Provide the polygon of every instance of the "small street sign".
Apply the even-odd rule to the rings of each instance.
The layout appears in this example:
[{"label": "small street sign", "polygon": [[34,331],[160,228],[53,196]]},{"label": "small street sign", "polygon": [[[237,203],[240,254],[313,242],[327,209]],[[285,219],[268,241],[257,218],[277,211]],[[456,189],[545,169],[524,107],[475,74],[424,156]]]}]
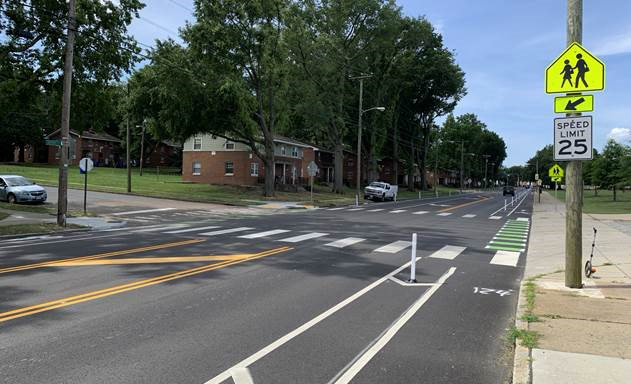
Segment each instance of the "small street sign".
[{"label": "small street sign", "polygon": [[554,118],[554,161],[580,160],[591,160],[593,151],[592,138],[592,116],[580,116],[576,117]]},{"label": "small street sign", "polygon": [[93,168],[94,166],[93,161],[89,158],[85,157],[87,158],[82,158],[79,163],[79,166],[82,173],[90,172]]},{"label": "small street sign", "polygon": [[564,171],[562,167],[561,167],[557,164],[556,164],[550,168],[549,171],[549,175],[551,178],[554,177],[564,177]]},{"label": "small street sign", "polygon": [[539,175],[537,172],[535,175],[535,180],[539,180]]},{"label": "small street sign", "polygon": [[562,178],[563,177],[558,176],[554,176],[556,177],[551,177],[551,181],[556,182],[561,182]]},{"label": "small street sign", "polygon": [[56,146],[61,147],[63,144],[62,140],[45,140],[45,144],[48,146]]},{"label": "small street sign", "polygon": [[315,162],[313,161],[311,161],[307,167],[308,175],[311,177],[317,176],[316,175],[319,169]]},{"label": "small street sign", "polygon": [[605,87],[605,64],[577,43],[572,43],[558,58],[547,67],[545,77],[545,89],[547,94],[556,93],[565,93],[597,91],[602,91]]},{"label": "small street sign", "polygon": [[577,113],[590,112],[594,110],[594,99],[593,95],[581,95],[579,96],[573,96],[555,97],[554,102],[554,113]]}]

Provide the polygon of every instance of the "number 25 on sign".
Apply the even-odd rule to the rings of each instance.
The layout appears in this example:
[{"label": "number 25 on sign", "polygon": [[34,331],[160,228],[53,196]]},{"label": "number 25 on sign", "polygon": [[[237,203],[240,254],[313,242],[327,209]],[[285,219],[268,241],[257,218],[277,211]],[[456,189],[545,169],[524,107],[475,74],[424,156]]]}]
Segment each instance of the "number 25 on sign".
[{"label": "number 25 on sign", "polygon": [[592,116],[580,116],[578,117],[572,117],[558,118],[554,119],[554,161],[573,160],[592,160]]}]

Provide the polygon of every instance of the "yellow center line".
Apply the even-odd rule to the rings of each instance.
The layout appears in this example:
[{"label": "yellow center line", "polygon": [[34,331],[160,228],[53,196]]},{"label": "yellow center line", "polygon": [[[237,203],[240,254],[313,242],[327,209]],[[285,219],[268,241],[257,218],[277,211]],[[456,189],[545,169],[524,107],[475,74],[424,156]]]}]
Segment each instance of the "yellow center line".
[{"label": "yellow center line", "polygon": [[250,255],[250,257],[226,261],[183,271],[169,274],[113,287],[57,300],[6,312],[0,314],[0,323],[14,319],[60,308],[117,294],[149,286],[206,272],[237,264],[288,251],[294,248],[286,247],[283,247],[255,254]]},{"label": "yellow center line", "polygon": [[193,240],[189,240],[144,247],[130,249],[105,253],[89,256],[78,257],[74,258],[57,260],[45,262],[30,264],[20,266],[4,268],[0,269],[0,274],[32,269],[58,266],[58,264],[64,263],[72,261],[87,260],[109,257],[130,254],[175,247],[199,243],[206,240],[195,239]]},{"label": "yellow center line", "polygon": [[482,197],[481,199],[470,202],[455,206],[443,209],[438,211],[439,212],[446,212],[452,210],[457,209],[474,204],[490,199],[487,197]]},{"label": "yellow center line", "polygon": [[105,265],[145,264],[164,263],[175,263],[194,262],[213,261],[236,260],[254,256],[251,254],[243,254],[245,255],[201,256],[182,256],[160,257],[135,258],[121,259],[107,259],[87,260],[69,261],[56,264],[55,267],[82,266]]}]

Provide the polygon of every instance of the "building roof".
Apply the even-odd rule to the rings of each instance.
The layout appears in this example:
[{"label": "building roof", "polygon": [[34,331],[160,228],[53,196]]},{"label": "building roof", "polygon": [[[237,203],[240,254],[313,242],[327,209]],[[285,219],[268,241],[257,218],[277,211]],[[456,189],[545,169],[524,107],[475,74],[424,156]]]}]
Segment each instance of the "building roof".
[{"label": "building roof", "polygon": [[176,148],[181,148],[182,146],[183,145],[179,142],[177,142],[169,140],[162,140],[161,143],[168,146]]},{"label": "building roof", "polygon": [[274,141],[276,142],[293,145],[302,147],[306,148],[310,148],[317,149],[317,148],[311,145],[303,143],[294,139],[288,138],[287,137],[276,134],[274,134]]},{"label": "building roof", "polygon": [[[78,133],[74,131],[70,130],[70,135],[76,136],[82,138],[90,139],[95,140],[113,142],[118,143],[122,143],[122,140],[112,135],[102,132],[85,131],[82,133]],[[60,129],[58,129],[45,137],[49,140],[51,137],[60,133]]]}]

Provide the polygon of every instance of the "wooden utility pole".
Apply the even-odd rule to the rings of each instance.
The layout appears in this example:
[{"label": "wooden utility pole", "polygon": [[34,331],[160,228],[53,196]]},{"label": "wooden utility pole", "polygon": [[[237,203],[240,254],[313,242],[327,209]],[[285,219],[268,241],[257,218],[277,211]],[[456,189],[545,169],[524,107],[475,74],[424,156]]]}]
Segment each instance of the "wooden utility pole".
[{"label": "wooden utility pole", "polygon": [[[565,286],[571,288],[582,288],[582,211],[583,199],[582,166],[581,161],[573,160],[568,163],[566,170],[566,229],[565,252]],[[583,0],[568,0],[567,5],[567,46],[575,42],[582,44],[582,30]],[[580,113],[576,114],[567,114],[567,116],[580,116]]]},{"label": "wooden utility pole", "polygon": [[[129,105],[127,105],[126,112],[126,154],[127,176],[127,192],[131,194],[131,174],[130,153],[130,143],[131,137],[129,123]],[[128,80],[127,87],[127,101],[129,104],[130,93],[129,82]]]},{"label": "wooden utility pole", "polygon": [[73,72],[73,60],[76,26],[75,22],[76,10],[75,0],[69,0],[68,5],[69,12],[68,16],[67,37],[65,53],[63,89],[60,133],[61,137],[61,143],[59,161],[58,203],[57,222],[59,226],[66,226],[67,204],[68,172],[69,150],[69,146],[71,142],[69,139],[69,125],[70,113],[71,91]]},{"label": "wooden utility pole", "polygon": [[141,143],[140,163],[140,167],[139,174],[141,177],[143,174],[144,151],[144,146],[145,126],[145,122],[144,120],[142,124]]}]

